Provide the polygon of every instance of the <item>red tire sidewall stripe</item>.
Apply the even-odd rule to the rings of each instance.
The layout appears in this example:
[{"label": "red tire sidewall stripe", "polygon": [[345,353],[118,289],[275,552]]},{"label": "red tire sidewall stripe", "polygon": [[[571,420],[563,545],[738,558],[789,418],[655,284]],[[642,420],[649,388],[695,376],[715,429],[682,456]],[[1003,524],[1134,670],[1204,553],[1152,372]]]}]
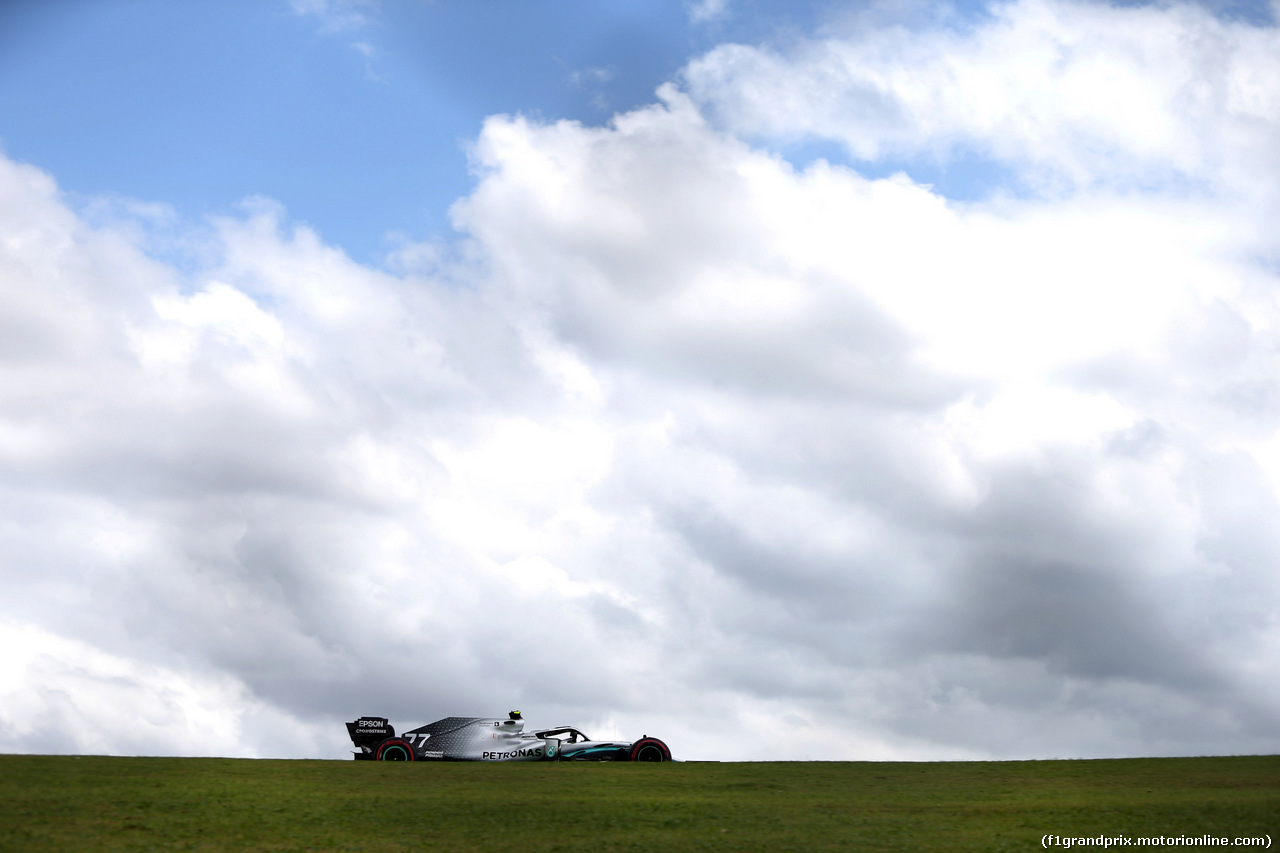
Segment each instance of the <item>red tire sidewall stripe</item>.
[{"label": "red tire sidewall stripe", "polygon": [[375,760],[382,761],[384,751],[390,747],[398,747],[403,748],[406,752],[407,756],[406,761],[415,761],[412,749],[407,742],[402,739],[398,739],[389,740],[383,743],[379,746],[375,756]]},{"label": "red tire sidewall stripe", "polygon": [[657,747],[662,755],[664,760],[669,761],[671,760],[670,752],[660,740],[653,738],[645,738],[632,745],[629,755],[630,761],[636,761],[639,754],[644,747],[648,745],[653,745]]}]

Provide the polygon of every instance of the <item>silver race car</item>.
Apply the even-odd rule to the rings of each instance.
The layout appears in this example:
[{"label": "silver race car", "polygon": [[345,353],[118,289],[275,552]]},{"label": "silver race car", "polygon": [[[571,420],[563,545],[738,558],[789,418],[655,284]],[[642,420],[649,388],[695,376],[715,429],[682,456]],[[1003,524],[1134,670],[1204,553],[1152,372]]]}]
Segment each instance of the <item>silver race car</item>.
[{"label": "silver race car", "polygon": [[562,726],[525,733],[523,719],[519,711],[511,711],[506,719],[469,717],[449,717],[397,735],[386,717],[365,716],[346,724],[351,740],[358,750],[353,757],[358,760],[401,761],[436,760],[498,761],[577,760],[608,761],[671,761],[671,752],[662,740],[645,736],[634,742],[595,741],[574,727]]}]

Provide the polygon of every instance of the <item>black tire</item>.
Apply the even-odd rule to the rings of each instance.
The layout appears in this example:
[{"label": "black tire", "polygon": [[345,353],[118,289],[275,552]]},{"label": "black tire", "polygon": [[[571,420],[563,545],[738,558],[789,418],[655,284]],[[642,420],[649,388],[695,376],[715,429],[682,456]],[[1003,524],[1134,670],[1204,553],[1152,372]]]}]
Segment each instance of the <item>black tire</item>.
[{"label": "black tire", "polygon": [[670,751],[666,744],[659,739],[648,737],[643,737],[631,746],[627,759],[631,761],[659,762],[672,760]]},{"label": "black tire", "polygon": [[415,761],[413,748],[407,741],[401,738],[390,738],[381,742],[376,749],[375,760],[382,761]]}]

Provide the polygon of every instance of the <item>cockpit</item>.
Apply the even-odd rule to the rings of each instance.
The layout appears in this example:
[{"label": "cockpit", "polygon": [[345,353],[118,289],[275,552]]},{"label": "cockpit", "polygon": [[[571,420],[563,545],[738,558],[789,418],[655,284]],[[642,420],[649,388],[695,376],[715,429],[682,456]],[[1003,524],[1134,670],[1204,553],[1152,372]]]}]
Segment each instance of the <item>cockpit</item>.
[{"label": "cockpit", "polygon": [[536,732],[537,737],[543,739],[553,738],[559,740],[563,743],[572,744],[588,741],[591,739],[580,731],[575,728],[565,726]]}]

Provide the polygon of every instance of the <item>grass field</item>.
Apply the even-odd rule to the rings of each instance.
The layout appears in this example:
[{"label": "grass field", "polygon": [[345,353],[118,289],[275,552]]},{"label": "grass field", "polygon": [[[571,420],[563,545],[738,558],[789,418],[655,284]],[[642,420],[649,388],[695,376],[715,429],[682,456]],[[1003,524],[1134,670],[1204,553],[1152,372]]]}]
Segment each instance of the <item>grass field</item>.
[{"label": "grass field", "polygon": [[483,764],[29,756],[0,755],[0,851],[156,850],[493,851],[1040,850],[1042,836],[1271,836],[1280,843],[1280,756],[1074,761],[914,763]]}]

